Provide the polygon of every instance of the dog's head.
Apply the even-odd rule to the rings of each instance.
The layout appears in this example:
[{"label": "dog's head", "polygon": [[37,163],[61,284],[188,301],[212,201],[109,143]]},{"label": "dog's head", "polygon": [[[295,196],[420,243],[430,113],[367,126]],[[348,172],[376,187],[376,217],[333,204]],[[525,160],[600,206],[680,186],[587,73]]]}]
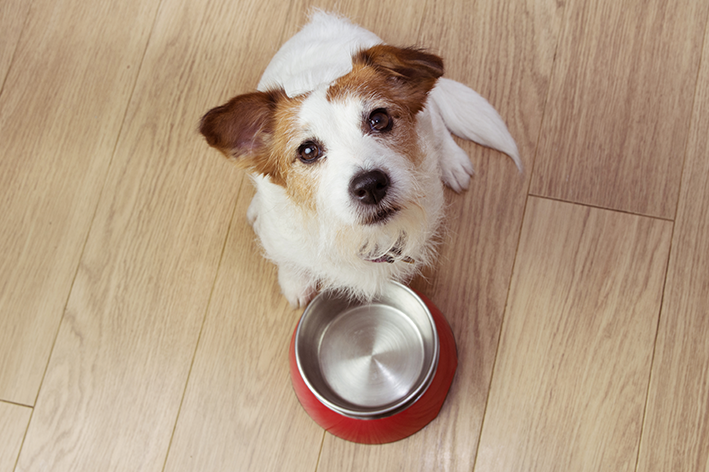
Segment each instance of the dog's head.
[{"label": "dog's head", "polygon": [[[280,89],[237,96],[222,106],[212,109],[203,117],[200,130],[209,144],[219,150],[229,159],[252,172],[268,176],[273,183],[282,186],[291,200],[308,212],[339,220],[346,226],[376,230],[405,215],[407,210],[418,205],[417,198],[425,192],[418,174],[431,171],[421,167],[425,157],[417,130],[417,115],[425,106],[428,94],[443,73],[442,59],[419,50],[379,45],[353,55],[352,71],[324,87],[296,97],[289,97]],[[360,251],[376,253],[380,243],[375,241]],[[400,242],[391,242],[394,252]]]}]

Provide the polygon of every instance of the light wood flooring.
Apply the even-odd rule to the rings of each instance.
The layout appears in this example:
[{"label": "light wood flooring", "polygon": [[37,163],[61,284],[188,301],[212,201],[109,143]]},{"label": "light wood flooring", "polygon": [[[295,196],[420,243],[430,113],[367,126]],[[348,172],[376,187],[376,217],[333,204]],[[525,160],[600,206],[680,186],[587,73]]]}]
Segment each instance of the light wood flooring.
[{"label": "light wood flooring", "polygon": [[[709,3],[705,0],[394,0],[1,0],[0,5],[0,472],[284,471],[288,472],[507,471],[709,471]],[[378,446],[355,445],[325,433],[305,414],[293,394],[288,375],[288,342],[299,316],[279,294],[274,267],[263,259],[245,215],[253,191],[247,178],[206,146],[196,129],[202,113],[236,94],[252,90],[274,51],[302,25],[311,6],[340,11],[392,44],[425,46],[445,57],[447,75],[478,90],[501,112],[519,146],[526,170],[521,177],[508,157],[465,142],[476,171],[470,190],[460,195],[448,192],[448,227],[438,264],[412,283],[440,306],[453,328],[461,357],[457,374],[440,416],[421,432],[400,442]]]}]

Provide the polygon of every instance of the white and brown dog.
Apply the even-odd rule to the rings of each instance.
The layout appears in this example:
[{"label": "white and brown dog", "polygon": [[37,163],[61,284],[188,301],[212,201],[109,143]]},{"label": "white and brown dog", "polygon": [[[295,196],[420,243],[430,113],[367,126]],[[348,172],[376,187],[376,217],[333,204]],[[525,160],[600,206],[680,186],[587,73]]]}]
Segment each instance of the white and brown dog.
[{"label": "white and brown dog", "polygon": [[280,287],[293,306],[304,306],[319,289],[336,289],[364,299],[374,296],[391,280],[407,280],[433,258],[444,207],[443,182],[457,192],[467,188],[473,170],[467,154],[455,143],[451,133],[507,153],[521,169],[517,148],[502,119],[486,100],[468,87],[443,77],[442,58],[417,49],[386,46],[378,36],[335,15],[316,11],[309,24],[282,46],[264,73],[256,92],[237,96],[225,104],[211,110],[202,118],[201,131],[209,144],[251,172],[257,190],[247,215],[268,256],[278,266]]}]

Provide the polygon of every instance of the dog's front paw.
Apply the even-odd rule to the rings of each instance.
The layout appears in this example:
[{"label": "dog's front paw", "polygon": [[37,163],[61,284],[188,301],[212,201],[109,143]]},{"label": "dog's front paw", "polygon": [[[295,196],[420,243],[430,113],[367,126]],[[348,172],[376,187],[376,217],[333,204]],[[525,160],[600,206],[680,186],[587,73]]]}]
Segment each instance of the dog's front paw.
[{"label": "dog's front paw", "polygon": [[317,293],[316,285],[307,285],[309,286],[295,288],[291,287],[287,288],[281,286],[282,292],[290,304],[294,309],[303,308],[314,298]]},{"label": "dog's front paw", "polygon": [[301,272],[288,267],[280,266],[278,274],[279,284],[284,295],[293,308],[300,308],[304,307],[313,299],[317,292],[317,282],[309,277],[303,275]]},{"label": "dog's front paw", "polygon": [[467,189],[474,171],[472,164],[466,152],[461,149],[451,138],[450,142],[443,153],[440,160],[441,170],[441,178],[446,185],[456,192],[460,192]]}]

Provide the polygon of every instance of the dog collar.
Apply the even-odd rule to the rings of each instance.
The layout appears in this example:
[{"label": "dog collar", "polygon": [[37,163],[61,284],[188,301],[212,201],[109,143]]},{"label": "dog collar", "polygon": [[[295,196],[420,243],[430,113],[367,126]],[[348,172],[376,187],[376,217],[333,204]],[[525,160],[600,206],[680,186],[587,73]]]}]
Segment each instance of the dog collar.
[{"label": "dog collar", "polygon": [[391,256],[388,254],[375,259],[369,259],[368,261],[376,263],[388,263],[390,264],[395,262],[395,259]]},{"label": "dog collar", "polygon": [[[390,254],[386,254],[382,256],[375,259],[367,259],[367,261],[375,263],[387,263],[391,264],[396,262],[398,260]],[[408,264],[412,264],[416,261],[410,257],[406,256],[399,260]]]}]

